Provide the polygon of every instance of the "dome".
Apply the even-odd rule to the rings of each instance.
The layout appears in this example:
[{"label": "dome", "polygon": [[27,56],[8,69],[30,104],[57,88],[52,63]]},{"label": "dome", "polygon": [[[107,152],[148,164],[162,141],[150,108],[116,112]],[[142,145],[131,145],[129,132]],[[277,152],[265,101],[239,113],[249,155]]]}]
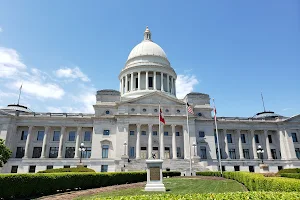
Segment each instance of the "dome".
[{"label": "dome", "polygon": [[257,119],[270,119],[281,118],[282,116],[271,111],[266,111],[258,113],[252,118]]}]

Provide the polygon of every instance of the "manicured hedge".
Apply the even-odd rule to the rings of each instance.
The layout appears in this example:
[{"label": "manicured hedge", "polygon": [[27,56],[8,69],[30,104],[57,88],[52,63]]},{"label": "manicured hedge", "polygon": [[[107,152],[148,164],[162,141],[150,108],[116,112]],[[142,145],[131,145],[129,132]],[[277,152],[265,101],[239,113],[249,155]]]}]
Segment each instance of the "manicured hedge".
[{"label": "manicured hedge", "polygon": [[279,174],[283,177],[292,178],[296,179],[300,179],[300,173],[281,173],[283,174]]},{"label": "manicured hedge", "polygon": [[196,172],[196,175],[199,176],[214,176],[221,177],[221,172],[217,171],[207,171],[203,172]]},{"label": "manicured hedge", "polygon": [[58,173],[73,172],[96,172],[92,169],[91,169],[84,167],[79,167],[75,168],[66,168],[50,169],[42,171],[37,172],[39,173]]},{"label": "manicured hedge", "polygon": [[56,173],[48,174],[50,173],[30,174],[16,174],[0,175],[0,198],[23,198],[36,196],[53,194],[57,192],[57,190],[65,191],[69,189],[73,190],[77,188],[85,189],[115,185],[122,184],[139,182],[146,181],[146,172],[117,172],[115,173]]},{"label": "manicured hedge", "polygon": [[[300,193],[296,192],[238,192],[234,193],[216,193],[182,194],[178,195],[172,194],[161,194],[147,195],[129,196],[125,196],[113,197],[113,200],[114,199],[119,200],[193,200],[197,199],[206,200],[240,200],[244,199],[259,200],[280,200],[284,199],[291,200],[295,200],[300,199]],[[96,200],[103,199],[112,199],[112,198],[93,198]]]},{"label": "manicured hedge", "polygon": [[300,173],[300,168],[289,168],[287,169],[283,169],[278,172],[278,174],[287,173]]}]

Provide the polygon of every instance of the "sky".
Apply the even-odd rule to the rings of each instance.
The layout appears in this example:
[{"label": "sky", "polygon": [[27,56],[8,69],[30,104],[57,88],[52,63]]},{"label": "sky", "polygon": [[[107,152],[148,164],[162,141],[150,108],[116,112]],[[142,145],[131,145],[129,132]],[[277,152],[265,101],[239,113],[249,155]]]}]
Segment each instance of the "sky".
[{"label": "sky", "polygon": [[118,75],[123,67],[132,48],[143,40],[144,27],[148,26],[152,33],[152,40],[163,48],[177,74],[177,97],[182,98],[188,93],[194,91],[208,94],[215,99],[218,116],[229,116],[250,117],[263,110],[261,91],[264,97],[266,110],[270,110],[285,116],[292,116],[300,113],[300,2],[296,0],[283,1],[279,0],[225,1],[146,1],[142,0],[130,1],[119,0],[103,1],[56,0],[48,1],[29,0],[25,1],[0,0],[0,107],[17,102],[19,89],[23,83],[20,104],[27,106],[35,112],[75,112],[92,113],[96,90],[105,89],[119,89]]}]

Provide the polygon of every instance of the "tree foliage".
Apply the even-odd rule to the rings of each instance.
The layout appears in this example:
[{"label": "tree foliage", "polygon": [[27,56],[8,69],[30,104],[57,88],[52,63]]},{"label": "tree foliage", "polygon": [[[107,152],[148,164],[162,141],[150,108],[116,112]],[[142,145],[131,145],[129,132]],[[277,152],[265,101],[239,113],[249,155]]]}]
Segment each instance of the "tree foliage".
[{"label": "tree foliage", "polygon": [[6,142],[2,139],[0,139],[0,167],[4,167],[3,166],[7,161],[10,157],[12,152],[11,151],[10,149],[6,147],[4,142]]}]

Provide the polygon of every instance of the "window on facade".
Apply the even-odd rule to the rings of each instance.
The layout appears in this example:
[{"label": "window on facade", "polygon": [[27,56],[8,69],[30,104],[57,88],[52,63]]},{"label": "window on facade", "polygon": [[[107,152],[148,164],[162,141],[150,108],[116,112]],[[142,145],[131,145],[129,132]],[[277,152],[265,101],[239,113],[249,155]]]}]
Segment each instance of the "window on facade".
[{"label": "window on facade", "polygon": [[148,77],[148,81],[149,87],[153,87],[153,77]]},{"label": "window on facade", "polygon": [[82,158],[90,158],[91,156],[91,147],[87,147],[86,146],[85,151],[82,152]]},{"label": "window on facade", "polygon": [[272,143],[272,137],[273,136],[269,135],[268,136],[269,143]]},{"label": "window on facade", "polygon": [[300,159],[300,148],[295,148],[295,152],[298,159]]},{"label": "window on facade", "polygon": [[282,170],[283,168],[283,166],[278,166],[278,171]]},{"label": "window on facade", "polygon": [[130,131],[130,135],[134,135],[134,131]]},{"label": "window on facade", "polygon": [[154,151],[158,151],[158,147],[154,147],[152,148]]},{"label": "window on facade", "polygon": [[42,141],[44,136],[44,131],[38,131],[37,136],[37,141]]},{"label": "window on facade", "polygon": [[164,132],[164,136],[168,136],[168,132]]},{"label": "window on facade", "polygon": [[157,134],[157,131],[153,131],[153,136],[157,136],[158,132]]},{"label": "window on facade", "polygon": [[297,135],[296,133],[292,133],[291,136],[292,134],[292,138],[293,142],[298,142]]},{"label": "window on facade", "polygon": [[146,131],[142,131],[141,134],[142,135],[146,135]]},{"label": "window on facade", "polygon": [[49,169],[53,169],[53,165],[47,165],[46,169],[48,170]]},{"label": "window on facade", "polygon": [[177,147],[177,157],[180,158],[181,156],[181,148],[179,147]]},{"label": "window on facade", "polygon": [[232,135],[231,134],[227,134],[227,141],[228,143],[232,143]]},{"label": "window on facade", "polygon": [[109,145],[102,145],[102,158],[108,158]]},{"label": "window on facade", "polygon": [[255,143],[259,143],[259,136],[256,134],[254,135],[255,139]]},{"label": "window on facade", "polygon": [[147,147],[141,147],[141,150],[147,150]]},{"label": "window on facade", "polygon": [[180,136],[180,132],[176,132],[176,136]]},{"label": "window on facade", "polygon": [[246,143],[246,141],[245,134],[241,134],[241,141],[242,143]]},{"label": "window on facade", "polygon": [[69,141],[75,141],[75,137],[76,133],[75,131],[70,131],[69,134]]},{"label": "window on facade", "polygon": [[34,147],[33,150],[33,154],[32,158],[40,158],[41,157],[42,147]]},{"label": "window on facade", "polygon": [[86,131],[84,135],[84,141],[91,141],[91,132],[90,131]]},{"label": "window on facade", "polygon": [[101,172],[107,172],[108,170],[108,165],[101,165]]},{"label": "window on facade", "polygon": [[223,172],[226,171],[225,165],[224,167],[222,164],[222,170]]},{"label": "window on facade", "polygon": [[199,137],[205,137],[205,132],[201,131],[199,131]]},{"label": "window on facade", "polygon": [[63,168],[70,168],[70,165],[64,165]]},{"label": "window on facade", "polygon": [[[220,153],[221,159],[224,159],[224,157],[222,153],[222,149],[220,149]],[[216,148],[216,153],[217,159],[219,159],[218,148]]]},{"label": "window on facade", "polygon": [[203,159],[207,159],[206,148],[207,147],[200,147],[200,158]]},{"label": "window on facade", "polygon": [[65,158],[74,158],[75,154],[75,147],[66,147],[65,156]]},{"label": "window on facade", "polygon": [[105,112],[107,115],[111,113],[109,112],[111,111],[107,110]]},{"label": "window on facade", "polygon": [[134,147],[130,147],[129,157],[130,156],[132,159],[135,155],[135,148]]},{"label": "window on facade", "polygon": [[108,130],[104,130],[103,133],[103,135],[110,135],[110,131]]},{"label": "window on facade", "polygon": [[273,159],[277,159],[276,150],[277,149],[271,149],[271,154]]},{"label": "window on facade", "polygon": [[24,147],[17,147],[16,156],[16,158],[23,158],[24,157],[25,149]]},{"label": "window on facade", "polygon": [[135,87],[137,90],[138,86],[138,78],[136,78]]},{"label": "window on facade", "polygon": [[236,156],[235,149],[230,149],[229,151],[229,155],[230,159],[236,159]]},{"label": "window on facade", "polygon": [[240,166],[234,166],[234,171],[240,171]]},{"label": "window on facade", "polygon": [[24,130],[23,132],[22,130],[21,136],[21,140],[26,140],[28,135],[28,131]]},{"label": "window on facade", "polygon": [[254,167],[255,166],[249,166],[249,172],[255,172]]},{"label": "window on facade", "polygon": [[18,169],[18,166],[12,166],[11,169],[11,173],[17,173]]},{"label": "window on facade", "polygon": [[245,159],[250,159],[249,149],[243,149],[243,155]]},{"label": "window on facade", "polygon": [[57,158],[58,156],[58,152],[59,148],[57,147],[50,147],[49,156],[49,158]]},{"label": "window on facade", "polygon": [[35,173],[36,167],[35,165],[31,165],[30,167],[29,165],[29,173]]},{"label": "window on facade", "polygon": [[59,141],[60,139],[60,131],[54,131],[53,137],[53,141]]}]

